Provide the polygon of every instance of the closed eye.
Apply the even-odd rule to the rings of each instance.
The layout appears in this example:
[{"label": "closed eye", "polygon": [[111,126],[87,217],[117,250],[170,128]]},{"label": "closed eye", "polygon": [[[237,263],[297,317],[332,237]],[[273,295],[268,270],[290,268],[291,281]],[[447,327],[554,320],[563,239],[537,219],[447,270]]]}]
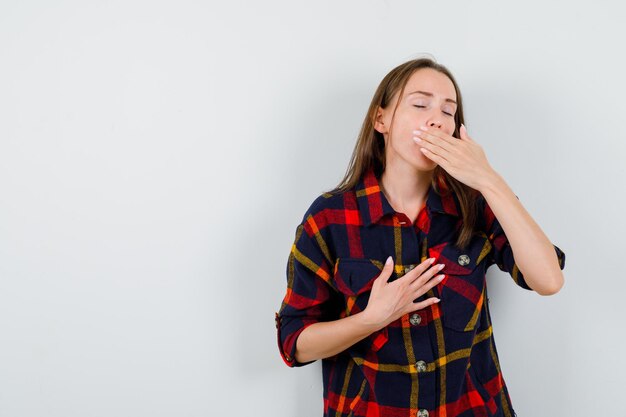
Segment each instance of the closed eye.
[{"label": "closed eye", "polygon": [[[415,107],[420,108],[424,108],[427,106],[415,105],[414,106]],[[453,114],[446,112],[442,112],[445,114],[452,117],[453,115]]]}]

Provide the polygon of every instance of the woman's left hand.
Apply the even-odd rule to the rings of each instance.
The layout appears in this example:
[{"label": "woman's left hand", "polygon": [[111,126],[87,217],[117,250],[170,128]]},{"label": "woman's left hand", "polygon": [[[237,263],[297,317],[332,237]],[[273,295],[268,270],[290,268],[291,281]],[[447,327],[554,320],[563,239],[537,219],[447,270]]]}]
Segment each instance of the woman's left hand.
[{"label": "woman's left hand", "polygon": [[480,191],[495,173],[494,169],[491,167],[481,146],[468,136],[464,124],[459,129],[461,139],[451,136],[436,128],[429,128],[422,126],[420,130],[414,131],[414,139],[425,156],[440,166],[454,178],[470,187]]}]

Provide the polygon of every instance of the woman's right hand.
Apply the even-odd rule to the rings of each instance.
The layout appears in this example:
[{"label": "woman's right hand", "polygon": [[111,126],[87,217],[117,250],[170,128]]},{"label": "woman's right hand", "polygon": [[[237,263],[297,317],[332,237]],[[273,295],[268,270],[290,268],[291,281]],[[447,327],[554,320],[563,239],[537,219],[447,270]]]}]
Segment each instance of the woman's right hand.
[{"label": "woman's right hand", "polygon": [[442,280],[432,276],[441,270],[436,266],[431,267],[433,260],[429,259],[420,264],[400,278],[392,282],[388,282],[393,270],[393,261],[390,256],[379,276],[374,281],[367,306],[362,312],[335,320],[317,322],[305,328],[297,339],[295,357],[298,362],[303,363],[321,358],[325,358],[338,354],[374,332],[383,328],[404,314],[426,307],[438,301],[435,297],[416,303],[412,302]]},{"label": "woman's right hand", "polygon": [[444,274],[433,276],[443,268],[443,264],[432,265],[434,258],[430,258],[418,265],[400,278],[388,283],[393,269],[393,260],[390,256],[387,260],[380,275],[374,281],[367,306],[362,313],[364,321],[380,330],[403,315],[421,309],[440,301],[435,296],[417,303],[413,301],[418,298],[443,280]]}]

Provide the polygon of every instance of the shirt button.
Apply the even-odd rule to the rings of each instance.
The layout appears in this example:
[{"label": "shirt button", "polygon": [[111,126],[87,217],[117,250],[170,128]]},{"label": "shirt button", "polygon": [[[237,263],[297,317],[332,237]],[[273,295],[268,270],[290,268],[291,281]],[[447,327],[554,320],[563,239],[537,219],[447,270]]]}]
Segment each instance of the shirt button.
[{"label": "shirt button", "polygon": [[468,255],[463,254],[458,257],[458,263],[462,266],[468,265],[470,263],[470,259]]},{"label": "shirt button", "polygon": [[425,372],[426,370],[426,362],[425,362],[421,360],[417,362],[416,363],[417,372]]},{"label": "shirt button", "polygon": [[415,314],[412,314],[409,321],[410,321],[410,324],[416,326],[420,324],[422,319],[421,320],[421,316],[417,313],[413,313]]},{"label": "shirt button", "polygon": [[429,413],[428,410],[424,409],[420,409],[418,412],[417,416],[420,417],[428,417]]}]

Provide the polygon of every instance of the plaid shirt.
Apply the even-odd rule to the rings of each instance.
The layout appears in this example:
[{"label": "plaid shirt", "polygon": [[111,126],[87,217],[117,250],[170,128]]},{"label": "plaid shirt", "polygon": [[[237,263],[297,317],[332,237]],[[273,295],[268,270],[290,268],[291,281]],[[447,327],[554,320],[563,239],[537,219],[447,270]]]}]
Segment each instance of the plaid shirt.
[{"label": "plaid shirt", "polygon": [[[380,189],[378,180],[371,168],[362,178],[356,189],[338,195],[322,194],[310,206],[297,228],[287,267],[287,291],[281,306],[275,317],[280,355],[289,367],[303,366],[313,362],[299,363],[294,358],[297,336],[308,326],[317,322],[334,320],[364,311],[373,282],[381,272],[385,259],[391,254],[396,265],[390,281],[398,278],[429,257],[436,257],[436,263],[444,263],[444,280],[415,301],[421,301],[432,296],[440,297],[440,302],[401,317],[335,356],[322,359],[324,416],[439,417],[475,416],[516,416],[501,370],[492,329],[485,276],[487,268],[495,263],[521,287],[530,290],[514,260],[511,247],[499,223],[482,195],[478,197],[479,216],[477,232],[466,249],[461,250],[454,246],[455,231],[462,223],[457,195],[440,196],[430,187],[426,203],[413,225],[407,216],[394,210]],[[553,244],[562,270],[565,263],[565,254]]]}]

